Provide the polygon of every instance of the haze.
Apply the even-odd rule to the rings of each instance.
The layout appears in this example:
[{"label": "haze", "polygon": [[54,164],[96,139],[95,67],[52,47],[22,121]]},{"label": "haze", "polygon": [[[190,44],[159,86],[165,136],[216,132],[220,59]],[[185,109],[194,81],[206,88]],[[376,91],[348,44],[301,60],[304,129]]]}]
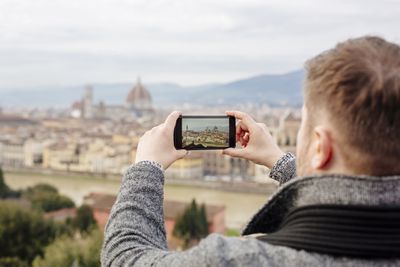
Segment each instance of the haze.
[{"label": "haze", "polygon": [[1,0],[0,8],[0,90],[34,89],[46,86],[75,85],[93,83],[133,82],[139,74],[145,82],[175,82],[186,85],[229,81],[261,73],[283,73],[301,68],[306,59],[330,47],[338,41],[366,34],[376,34],[399,43],[400,5],[398,1],[376,1],[370,0],[340,1],[336,0],[320,1],[303,0],[299,1],[231,0],[220,0],[216,1],[148,0],[127,1],[123,0],[89,0],[83,1],[45,0],[31,1]]}]

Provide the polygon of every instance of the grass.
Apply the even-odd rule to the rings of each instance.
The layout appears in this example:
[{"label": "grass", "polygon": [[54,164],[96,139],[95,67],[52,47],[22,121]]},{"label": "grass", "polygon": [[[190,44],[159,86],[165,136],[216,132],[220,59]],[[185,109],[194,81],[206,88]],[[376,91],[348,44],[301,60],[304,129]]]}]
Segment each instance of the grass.
[{"label": "grass", "polygon": [[239,237],[240,235],[240,231],[235,229],[226,229],[225,234],[226,236],[233,237]]},{"label": "grass", "polygon": [[50,173],[46,173],[30,171],[16,171],[12,170],[14,171],[5,171],[5,175],[8,174],[12,174],[20,176],[30,176],[45,177],[49,177],[63,179],[69,179],[73,178],[89,180],[93,180],[93,179],[105,181],[115,181],[117,180],[109,179],[97,176],[85,175],[75,174],[71,173],[71,175],[66,174]]},{"label": "grass", "polygon": [[[9,174],[22,177],[33,177],[31,176],[40,177],[45,177],[59,179],[65,179],[88,180],[95,180],[104,182],[117,183],[121,183],[121,179],[118,179],[106,178],[94,175],[82,175],[75,173],[68,174],[52,173],[46,173],[31,171],[19,171],[13,170],[11,171],[4,171],[5,175]],[[167,186],[171,188],[192,188],[196,186],[193,186],[188,184],[184,184],[168,183],[167,181],[166,186]],[[122,179],[122,174],[121,177]]]}]

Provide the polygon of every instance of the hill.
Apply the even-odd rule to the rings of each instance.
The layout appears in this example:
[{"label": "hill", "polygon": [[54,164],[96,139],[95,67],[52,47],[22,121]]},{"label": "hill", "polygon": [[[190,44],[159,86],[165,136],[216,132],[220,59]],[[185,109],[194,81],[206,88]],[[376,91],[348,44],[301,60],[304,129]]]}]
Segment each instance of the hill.
[{"label": "hill", "polygon": [[[276,106],[283,105],[300,105],[302,102],[302,90],[301,90],[304,71],[295,71],[289,73],[277,75],[264,74],[223,84],[206,84],[198,86],[183,86],[173,83],[163,83],[145,84],[151,93],[155,105],[167,105],[183,103],[188,103],[204,105],[248,103],[265,103]],[[80,99],[83,95],[84,86],[72,86],[68,87],[36,88],[27,88],[23,90],[13,90],[2,92],[0,90],[0,106],[56,107],[68,107],[75,101]],[[125,98],[128,92],[135,83],[124,83],[100,84],[93,84],[95,101],[97,102],[101,100],[108,104],[121,104],[125,102]]]}]

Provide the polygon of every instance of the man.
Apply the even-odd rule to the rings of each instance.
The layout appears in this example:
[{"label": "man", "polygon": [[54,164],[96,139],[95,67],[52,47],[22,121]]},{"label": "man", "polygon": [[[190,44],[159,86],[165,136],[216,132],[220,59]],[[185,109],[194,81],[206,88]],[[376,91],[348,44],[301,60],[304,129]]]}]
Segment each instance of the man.
[{"label": "man", "polygon": [[[239,111],[226,112],[238,119],[236,138],[243,148],[223,150],[226,155],[244,158],[271,168],[271,177],[283,184],[278,191],[252,219],[243,231],[243,235],[260,234],[257,238],[253,236],[231,238],[213,234],[202,240],[198,246],[183,252],[168,252],[163,219],[163,171],[176,160],[185,156],[186,151],[176,151],[173,144],[173,131],[178,112],[171,113],[164,123],[147,132],[140,140],[137,151],[136,164],[127,171],[106,228],[102,257],[103,266],[327,266],[400,266],[400,51],[400,46],[376,37],[364,37],[346,41],[310,60],[306,65],[307,74],[304,86],[304,102],[301,127],[297,139],[297,162],[292,154],[282,152],[274,142],[266,126],[256,122],[248,115]],[[297,167],[298,178],[294,179]]]}]

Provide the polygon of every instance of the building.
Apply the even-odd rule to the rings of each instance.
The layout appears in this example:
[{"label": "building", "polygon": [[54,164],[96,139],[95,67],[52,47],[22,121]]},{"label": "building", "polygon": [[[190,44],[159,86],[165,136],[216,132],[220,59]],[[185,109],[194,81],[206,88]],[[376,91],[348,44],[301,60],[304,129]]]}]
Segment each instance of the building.
[{"label": "building", "polygon": [[133,162],[132,158],[135,150],[132,143],[125,144],[123,143],[114,143],[108,139],[94,138],[85,142],[81,141],[80,143],[72,141],[68,143],[61,141],[50,145],[45,148],[43,154],[43,167],[63,171],[82,172],[102,174],[122,174]]},{"label": "building", "polygon": [[57,170],[66,171],[70,171],[74,169],[73,165],[77,165],[79,161],[79,153],[77,144],[73,143],[68,143],[61,141],[59,141],[44,148],[43,155],[43,167],[52,169]]},{"label": "building", "polygon": [[165,174],[166,178],[191,179],[201,179],[203,176],[203,171],[204,165],[203,167],[204,158],[199,155],[197,155],[193,153],[188,155],[184,158],[180,159],[175,162],[166,170]]},{"label": "building", "polygon": [[29,167],[33,167],[42,166],[43,160],[43,148],[46,144],[50,142],[51,141],[45,141],[41,142],[41,141],[31,138],[27,140],[26,140],[24,144],[24,148],[25,162],[24,161],[25,166]]},{"label": "building", "polygon": [[86,87],[83,100],[72,103],[70,115],[75,118],[94,119],[108,119],[120,121],[130,121],[135,120],[148,121],[153,119],[155,113],[152,104],[152,100],[150,92],[147,90],[138,78],[136,85],[129,91],[125,100],[125,103],[120,105],[108,105],[102,101],[97,104],[94,103],[93,96],[93,89],[90,85]]},{"label": "building", "polygon": [[25,163],[24,145],[24,141],[22,140],[6,140],[8,141],[3,141],[1,142],[0,159],[1,160],[0,165],[3,165],[9,167],[16,168],[23,167]]},{"label": "building", "polygon": [[[93,210],[94,216],[100,228],[104,228],[106,224],[112,207],[116,199],[116,196],[102,193],[91,193],[84,197],[84,203],[90,206]],[[164,200],[164,211],[165,227],[167,235],[167,240],[170,245],[173,238],[172,233],[175,225],[176,219],[180,214],[182,214],[189,203]],[[225,231],[225,206],[209,205],[205,205],[209,229],[209,233],[219,233],[223,234]]]},{"label": "building", "polygon": [[152,104],[152,100],[151,96],[149,92],[142,84],[140,78],[138,78],[137,83],[131,90],[127,96],[126,101],[126,105],[129,110],[135,113],[138,117],[145,116],[152,113],[153,111]]},{"label": "building", "polygon": [[32,126],[37,124],[37,122],[29,119],[24,118],[19,116],[11,115],[0,114],[0,127],[15,127],[26,126],[24,127]]},{"label": "building", "polygon": [[222,177],[220,178],[231,180],[251,180],[254,174],[254,163],[244,159],[238,158],[234,158],[226,155],[222,155],[219,151],[205,151],[201,152],[197,152],[203,157],[204,161],[204,175],[209,176]]},{"label": "building", "polygon": [[85,90],[84,101],[83,99],[84,106],[83,113],[83,117],[87,119],[91,119],[94,118],[93,109],[93,90],[91,86],[87,86]]},{"label": "building", "polygon": [[278,145],[285,151],[295,153],[296,149],[297,141],[297,134],[300,128],[301,122],[301,118],[290,111],[287,111],[281,118],[279,124],[279,126],[276,137]]}]

